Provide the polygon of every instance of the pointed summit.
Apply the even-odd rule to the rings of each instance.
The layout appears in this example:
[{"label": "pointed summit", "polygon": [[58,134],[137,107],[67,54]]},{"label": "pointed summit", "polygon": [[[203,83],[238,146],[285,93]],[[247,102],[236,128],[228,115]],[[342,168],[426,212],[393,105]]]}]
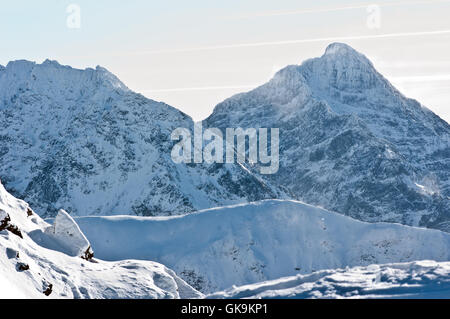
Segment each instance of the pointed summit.
[{"label": "pointed summit", "polygon": [[367,57],[356,50],[347,44],[335,42],[327,46],[325,52],[321,58],[327,60],[331,59],[332,60],[339,60],[339,63],[346,66],[354,64],[361,64],[369,66],[373,69],[373,65]]},{"label": "pointed summit", "polygon": [[204,127],[225,129],[229,127],[276,127],[280,129],[280,168],[277,173],[266,177],[272,185],[276,184],[286,188],[292,193],[294,198],[366,221],[393,221],[418,226],[426,226],[450,231],[450,183],[449,174],[443,168],[448,163],[450,126],[416,101],[406,98],[380,74],[366,57],[346,44],[334,43],[329,45],[322,56],[310,59],[300,65],[289,66],[278,72],[271,81],[247,93],[238,95],[219,104],[209,118],[205,120]]},{"label": "pointed summit", "polygon": [[325,55],[329,55],[346,54],[354,54],[359,55],[359,53],[354,49],[350,46],[344,43],[335,42],[328,45],[325,51]]},{"label": "pointed summit", "polygon": [[323,91],[338,90],[339,94],[345,91],[353,92],[355,91],[359,92],[366,89],[381,88],[390,86],[386,81],[376,70],[368,58],[348,45],[341,43],[332,43],[326,48],[325,52],[321,57],[308,60],[303,63],[300,67],[304,76],[312,87],[316,87]]}]

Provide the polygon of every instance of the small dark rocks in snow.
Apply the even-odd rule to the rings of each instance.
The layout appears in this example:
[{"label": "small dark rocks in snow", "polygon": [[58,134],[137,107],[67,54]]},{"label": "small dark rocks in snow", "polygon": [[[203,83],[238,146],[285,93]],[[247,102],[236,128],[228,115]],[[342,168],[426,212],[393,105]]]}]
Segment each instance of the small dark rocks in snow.
[{"label": "small dark rocks in snow", "polygon": [[43,292],[46,296],[49,296],[52,292],[53,286],[52,284],[48,284],[48,286],[46,288]]},{"label": "small dark rocks in snow", "polygon": [[17,264],[17,270],[20,271],[26,271],[30,269],[29,265],[25,263],[20,262],[18,263]]}]

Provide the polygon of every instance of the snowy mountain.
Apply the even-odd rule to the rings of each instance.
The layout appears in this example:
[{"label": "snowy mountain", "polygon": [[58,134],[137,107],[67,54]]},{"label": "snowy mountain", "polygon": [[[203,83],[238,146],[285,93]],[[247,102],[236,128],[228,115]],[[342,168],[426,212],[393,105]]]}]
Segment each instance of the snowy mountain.
[{"label": "snowy mountain", "polygon": [[[116,262],[105,262],[79,253],[78,248],[90,249],[90,244],[68,214],[61,212],[57,217],[54,225],[50,225],[45,222],[31,210],[28,204],[7,193],[0,183],[0,298],[137,298],[198,298],[203,296],[188,285],[171,270],[160,264],[149,261],[123,260]],[[67,254],[67,248],[72,254]]]},{"label": "snowy mountain", "polygon": [[[25,61],[15,61],[0,69],[0,177],[6,186],[0,185],[0,297],[70,298],[199,298],[204,293],[215,293],[208,297],[305,297],[440,296],[449,292],[448,276],[450,255],[450,233],[450,218],[450,126],[416,101],[404,97],[378,72],[366,57],[344,44],[331,44],[322,56],[279,71],[271,81],[249,92],[234,96],[218,105],[202,126],[221,128],[280,128],[280,169],[273,175],[260,175],[259,164],[175,164],[171,158],[171,132],[180,127],[193,131],[194,122],[188,116],[166,104],[150,100],[130,90],[112,74],[103,68],[79,70],[48,60],[41,64]],[[391,222],[440,229],[436,230],[399,225]],[[51,225],[38,216],[50,217]]]},{"label": "snowy mountain", "polygon": [[254,203],[211,209],[182,216],[160,217],[115,216],[105,217],[90,216],[75,218],[78,224],[95,249],[96,256],[106,260],[139,259],[159,262],[172,269],[191,286],[205,293],[227,289],[234,285],[238,286],[300,274],[305,274],[324,269],[429,259],[439,261],[448,261],[450,257],[450,234],[435,230],[384,223],[368,223],[357,221],[345,216],[298,202],[285,200],[267,200]]},{"label": "snowy mountain", "polygon": [[176,127],[192,129],[193,121],[187,115],[163,103],[153,101],[131,91],[113,75],[103,68],[79,70],[48,60],[41,64],[25,61],[15,61],[0,69],[0,176],[7,190],[16,196],[25,200],[42,216],[54,216],[61,207],[73,215],[106,215],[117,214],[156,215],[169,215],[175,212],[183,213],[205,208],[276,197],[276,192],[240,166],[232,164],[219,165],[195,164],[189,165],[172,163],[170,153],[174,143],[169,136]]},{"label": "snowy mountain", "polygon": [[371,62],[364,56],[345,44],[334,43],[329,46],[323,56],[305,61],[302,65],[291,65],[278,72],[271,81],[247,93],[236,95],[217,105],[212,115],[203,122],[204,127],[280,128],[280,168],[277,174],[261,176],[273,185],[286,187],[293,198],[365,221],[374,222],[383,221],[435,228],[450,232],[450,125],[416,101],[405,97],[377,72]]},{"label": "snowy mountain", "polygon": [[266,299],[271,298],[294,299],[314,298],[327,298],[331,299],[342,298],[360,299],[365,298],[385,298],[420,299],[439,298],[448,299],[450,295],[450,262],[419,261],[409,263],[378,265],[331,270],[324,270],[308,275],[299,275],[256,284],[237,287],[221,292],[211,294],[206,298],[229,298],[236,299],[249,298]]}]

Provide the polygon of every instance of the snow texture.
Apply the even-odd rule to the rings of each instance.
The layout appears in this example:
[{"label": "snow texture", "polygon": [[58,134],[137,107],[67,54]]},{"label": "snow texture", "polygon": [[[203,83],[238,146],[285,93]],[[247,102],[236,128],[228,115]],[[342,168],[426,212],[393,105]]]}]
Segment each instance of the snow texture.
[{"label": "snow texture", "polygon": [[[161,264],[149,261],[123,260],[116,262],[107,262],[95,259],[90,262],[78,257],[73,257],[59,251],[51,250],[40,245],[33,239],[37,233],[42,234],[51,226],[35,214],[28,216],[29,206],[24,201],[16,199],[5,191],[4,187],[0,183],[0,211],[8,214],[11,219],[11,223],[17,226],[23,234],[22,238],[6,230],[0,231],[0,298],[181,298],[198,298],[203,296],[189,286],[171,270]],[[85,247],[85,242],[81,245],[83,236],[71,219],[65,214],[60,214],[57,221],[56,232],[59,245],[63,241],[65,248]],[[59,231],[67,228],[75,237],[67,236]],[[44,291],[51,294],[46,296]],[[68,244],[72,239],[74,243]],[[46,240],[51,241],[48,236]]]},{"label": "snow texture", "polygon": [[[236,95],[217,105],[210,117],[204,121],[203,127],[240,127],[244,128],[275,127],[280,129],[280,168],[277,174],[260,177],[274,187],[284,188],[290,197],[368,222],[395,222],[450,231],[450,125],[416,101],[405,97],[386,80],[366,57],[345,44],[335,43],[329,46],[323,56],[308,60],[300,65],[291,65],[281,70],[267,83],[249,92]],[[258,174],[259,166],[248,167],[254,174]]]},{"label": "snow texture", "polygon": [[[37,215],[26,202],[14,198],[0,183],[0,219],[5,225],[0,232],[0,298],[195,298],[221,290],[210,297],[284,297],[307,298],[376,297],[446,297],[449,288],[450,234],[435,230],[404,226],[391,222],[450,231],[450,125],[417,102],[405,97],[386,80],[366,57],[344,44],[330,44],[323,56],[280,70],[271,81],[249,92],[234,96],[217,105],[211,116],[202,123],[204,127],[280,128],[280,171],[275,175],[259,176],[259,165],[174,164],[170,157],[171,147],[170,134],[177,127],[193,128],[194,123],[188,116],[166,104],[150,100],[130,90],[105,68],[79,70],[47,60],[42,64],[21,60],[0,68],[0,175],[8,191],[30,203]],[[91,243],[97,258],[90,262],[80,258]],[[55,217],[52,226],[38,216]],[[160,217],[117,216],[97,217],[120,214]],[[323,209],[285,198],[306,201]],[[72,219],[61,207],[74,216],[94,216]]]},{"label": "snow texture", "polygon": [[268,200],[254,203],[213,209],[178,217],[135,217],[131,216],[87,217],[76,218],[77,222],[95,249],[96,256],[106,260],[119,260],[127,258],[158,261],[172,269],[192,286],[205,293],[226,289],[234,285],[243,285],[298,274],[307,274],[318,270],[352,266],[421,260],[427,259],[447,262],[450,257],[450,234],[439,231],[405,226],[397,224],[379,223],[372,224],[359,221],[296,201]]},{"label": "snow texture", "polygon": [[174,142],[168,137],[177,126],[192,129],[194,123],[188,116],[166,104],[150,100],[130,90],[105,68],[78,70],[48,60],[41,64],[21,60],[11,62],[0,71],[0,174],[6,187],[12,194],[29,202],[40,216],[55,216],[61,207],[73,215],[108,215],[131,214],[145,216],[181,214],[207,208],[274,198],[299,200],[369,222],[396,222],[408,225],[450,230],[450,126],[415,100],[406,98],[383,77],[366,57],[345,44],[334,43],[327,48],[323,56],[305,61],[302,65],[291,65],[279,71],[271,81],[249,92],[234,96],[217,105],[212,115],[202,123],[204,127],[217,127],[223,130],[228,127],[274,127],[280,129],[280,170],[274,175],[260,176],[258,163],[244,166],[232,164],[174,164],[169,155]]},{"label": "snow texture", "polygon": [[300,275],[249,285],[237,287],[210,295],[206,298],[231,298],[235,299],[248,298],[277,298],[289,299],[322,298],[334,299],[349,298],[356,299],[371,298],[434,299],[450,299],[450,262],[418,261],[416,262],[379,265],[320,271],[307,275]]},{"label": "snow texture", "polygon": [[41,64],[22,60],[10,62],[0,74],[0,176],[7,190],[17,197],[26,200],[40,216],[55,217],[59,209],[64,209],[72,215],[101,215],[130,214],[152,216],[191,212],[199,209],[276,197],[277,193],[239,165],[231,164],[175,164],[171,158],[171,150],[176,141],[171,141],[170,136],[174,129],[181,127],[193,130],[194,123],[190,117],[169,105],[151,100],[131,91],[112,74],[103,68],[79,70],[48,60]]}]

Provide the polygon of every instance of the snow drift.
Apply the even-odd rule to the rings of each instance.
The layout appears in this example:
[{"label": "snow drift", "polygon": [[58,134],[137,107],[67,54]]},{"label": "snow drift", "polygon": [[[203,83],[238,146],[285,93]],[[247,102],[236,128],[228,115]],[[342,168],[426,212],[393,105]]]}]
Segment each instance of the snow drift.
[{"label": "snow drift", "polygon": [[[74,221],[66,213],[60,213],[56,219],[54,226],[50,226],[34,213],[24,201],[15,198],[6,192],[0,182],[0,222],[7,220],[8,229],[0,230],[0,298],[69,298],[196,298],[202,296],[182,280],[171,270],[160,264],[149,261],[141,261],[125,260],[118,262],[107,262],[99,260],[88,261],[79,257],[80,253],[85,249],[88,242]],[[52,250],[43,246],[52,246],[69,249],[70,256],[60,251]],[[42,246],[38,244],[37,239],[45,239]],[[44,238],[43,234],[51,234]]]},{"label": "snow drift", "polygon": [[299,274],[306,274],[319,270],[351,266],[411,261],[429,259],[446,262],[450,256],[450,234],[437,231],[385,223],[370,224],[295,201],[268,200],[260,202],[207,210],[179,217],[154,217],[150,218],[130,216],[90,217],[76,218],[77,223],[95,248],[96,256],[108,260],[135,259],[154,260],[168,266],[195,288],[208,293],[229,288],[233,285],[244,285]]},{"label": "snow drift", "polygon": [[373,265],[366,267],[357,267],[348,269],[325,270],[306,275],[299,275],[256,284],[237,287],[207,296],[207,298],[281,298],[285,299],[294,298],[400,298],[450,298],[450,262],[419,261],[417,262],[380,265]]}]

